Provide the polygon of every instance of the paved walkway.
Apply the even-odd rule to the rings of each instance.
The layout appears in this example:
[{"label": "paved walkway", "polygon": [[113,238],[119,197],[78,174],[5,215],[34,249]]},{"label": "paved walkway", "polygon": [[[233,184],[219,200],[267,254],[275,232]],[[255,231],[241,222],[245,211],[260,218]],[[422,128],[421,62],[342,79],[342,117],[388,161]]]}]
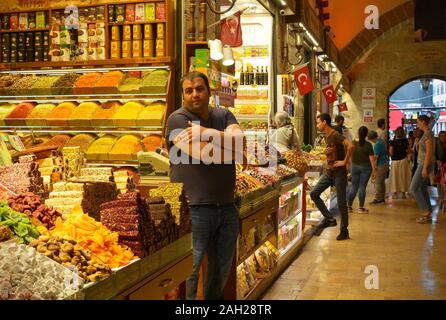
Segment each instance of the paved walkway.
[{"label": "paved walkway", "polygon": [[[435,224],[419,225],[415,221],[419,211],[413,198],[406,200],[391,200],[387,205],[369,206],[370,213],[366,214],[354,213],[350,214],[350,240],[342,241],[335,240],[339,230],[339,217],[337,227],[326,228],[319,237],[312,237],[295,260],[283,273],[262,298],[267,299],[379,299],[446,299],[446,213],[433,212]],[[378,286],[378,289],[366,289],[366,283],[369,288]],[[357,208],[357,199],[353,206]],[[372,199],[368,198],[367,203]]]}]

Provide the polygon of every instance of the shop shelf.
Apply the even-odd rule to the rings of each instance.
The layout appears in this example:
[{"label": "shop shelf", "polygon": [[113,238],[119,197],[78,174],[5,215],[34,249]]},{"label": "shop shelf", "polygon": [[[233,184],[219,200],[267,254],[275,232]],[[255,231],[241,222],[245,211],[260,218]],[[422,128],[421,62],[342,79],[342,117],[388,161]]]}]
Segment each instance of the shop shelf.
[{"label": "shop shelf", "polygon": [[166,20],[152,20],[148,21],[138,21],[128,22],[112,23],[108,23],[108,26],[115,26],[132,25],[146,24],[159,23],[166,23]]},{"label": "shop shelf", "polygon": [[87,164],[89,165],[96,166],[116,166],[120,167],[127,166],[135,167],[135,168],[139,166],[138,162],[136,161],[128,160],[130,161],[114,161],[108,160],[104,161],[94,160],[87,160]]},{"label": "shop shelf", "polygon": [[28,62],[6,63],[0,63],[0,70],[8,70],[7,73],[11,70],[17,69],[50,68],[80,67],[89,66],[120,66],[127,65],[131,66],[147,64],[155,65],[156,64],[160,65],[160,67],[164,65],[173,63],[173,57],[153,57],[151,58],[144,58],[112,59],[98,60],[78,61],[79,60],[71,61],[59,61],[37,62]]},{"label": "shop shelf", "polygon": [[41,103],[54,102],[79,101],[103,101],[118,100],[122,101],[147,100],[166,100],[166,94],[131,93],[133,94],[89,94],[67,95],[37,95],[29,96],[31,95],[1,96],[0,98],[0,102],[6,102],[29,101],[33,101]]},{"label": "shop shelf", "polygon": [[138,134],[155,133],[162,134],[162,127],[152,127],[148,126],[142,127],[127,127],[122,129],[114,127],[97,127],[93,128],[71,127],[48,127],[44,128],[22,127],[14,127],[2,126],[1,132],[30,133],[76,133],[80,132],[87,133],[109,133],[132,134]]},{"label": "shop shelf", "polygon": [[279,224],[279,227],[277,228],[280,228],[285,225],[292,220],[295,219],[298,215],[302,213],[302,211],[303,210],[299,209],[297,210],[287,218],[283,221],[282,220]]},{"label": "shop shelf", "polygon": [[302,238],[302,235],[301,235],[297,237],[291,242],[283,249],[279,249],[280,255],[281,257],[287,254],[295,245],[299,243],[299,242]]},{"label": "shop shelf", "polygon": [[258,250],[261,246],[265,244],[266,241],[270,240],[273,235],[274,237],[274,230],[269,233],[268,234],[265,238],[260,241],[260,243],[251,249],[240,258],[238,259],[237,264],[238,265],[243,262]]},{"label": "shop shelf", "polygon": [[35,29],[23,29],[5,30],[0,30],[0,34],[7,33],[24,33],[45,31],[49,31],[51,29],[47,28],[37,28]]}]

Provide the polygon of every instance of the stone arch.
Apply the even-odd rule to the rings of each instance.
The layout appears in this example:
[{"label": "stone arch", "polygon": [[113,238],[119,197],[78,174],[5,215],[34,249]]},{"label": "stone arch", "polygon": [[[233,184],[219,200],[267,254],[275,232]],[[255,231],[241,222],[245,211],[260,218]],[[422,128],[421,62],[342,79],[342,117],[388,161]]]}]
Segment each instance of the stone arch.
[{"label": "stone arch", "polygon": [[349,72],[350,70],[363,55],[370,51],[379,40],[382,37],[389,31],[409,19],[413,18],[414,9],[414,5],[413,1],[407,1],[401,5],[387,12],[379,17],[380,28],[376,30],[369,30],[364,28],[346,47],[342,49],[339,55],[340,57],[338,64],[339,69],[345,74]]},{"label": "stone arch", "polygon": [[425,75],[421,75],[414,77],[410,78],[401,83],[392,90],[390,92],[388,95],[388,97],[392,96],[397,90],[406,84],[407,84],[413,81],[419,80],[425,78],[442,80],[446,82],[446,75],[436,74],[423,74]]}]

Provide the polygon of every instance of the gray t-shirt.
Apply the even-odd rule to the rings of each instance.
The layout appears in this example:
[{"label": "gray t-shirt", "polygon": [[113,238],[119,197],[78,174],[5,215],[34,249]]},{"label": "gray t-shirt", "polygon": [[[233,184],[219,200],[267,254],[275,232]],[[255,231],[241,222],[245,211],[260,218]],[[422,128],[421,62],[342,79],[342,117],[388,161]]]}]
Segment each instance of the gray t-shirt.
[{"label": "gray t-shirt", "polygon": [[[432,144],[433,142],[433,136],[432,131],[429,129],[425,131],[423,135],[419,141],[419,145],[417,163],[420,164],[424,164],[426,156],[426,141],[430,139]],[[434,151],[432,147],[432,151],[431,162],[435,161],[433,154]]]},{"label": "gray t-shirt", "polygon": [[201,162],[198,164],[192,164],[192,159],[189,155],[186,163],[172,164],[172,152],[183,152],[172,143],[179,130],[174,129],[184,129],[189,127],[188,121],[200,121],[200,125],[207,128],[212,128],[223,132],[229,125],[238,124],[237,120],[231,112],[224,108],[211,108],[209,112],[209,119],[205,120],[200,119],[197,115],[189,111],[182,107],[171,114],[167,120],[166,139],[168,143],[171,155],[170,182],[182,182],[185,186],[185,190],[191,205],[220,204],[229,204],[234,202],[234,196],[236,176],[235,169],[235,163],[227,164],[205,164]]}]

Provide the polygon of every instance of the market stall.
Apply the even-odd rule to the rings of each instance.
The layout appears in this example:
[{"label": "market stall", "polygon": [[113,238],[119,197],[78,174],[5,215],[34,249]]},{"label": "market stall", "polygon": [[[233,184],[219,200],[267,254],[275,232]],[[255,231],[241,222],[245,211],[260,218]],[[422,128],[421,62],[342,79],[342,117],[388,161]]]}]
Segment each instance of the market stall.
[{"label": "market stall", "polygon": [[[151,1],[99,1],[44,2],[26,1],[18,3],[14,2],[0,3],[0,141],[0,192],[2,201],[0,259],[5,271],[2,275],[2,298],[87,299],[132,298],[139,299],[160,299],[183,283],[192,268],[191,255],[190,220],[182,186],[175,184],[156,185],[153,190],[142,197],[138,190],[141,173],[153,173],[154,169],[140,164],[138,153],[146,157],[162,147],[165,121],[174,108],[173,20],[174,2],[169,0]],[[18,273],[7,262],[11,251],[16,251],[18,259],[29,254],[36,255],[35,265],[23,264],[21,272],[41,279],[46,266],[52,268],[55,280],[49,296],[31,284],[18,288],[5,285],[10,277]],[[60,281],[65,273],[71,275],[72,289],[65,292]],[[183,297],[179,291],[171,297]]]}]

